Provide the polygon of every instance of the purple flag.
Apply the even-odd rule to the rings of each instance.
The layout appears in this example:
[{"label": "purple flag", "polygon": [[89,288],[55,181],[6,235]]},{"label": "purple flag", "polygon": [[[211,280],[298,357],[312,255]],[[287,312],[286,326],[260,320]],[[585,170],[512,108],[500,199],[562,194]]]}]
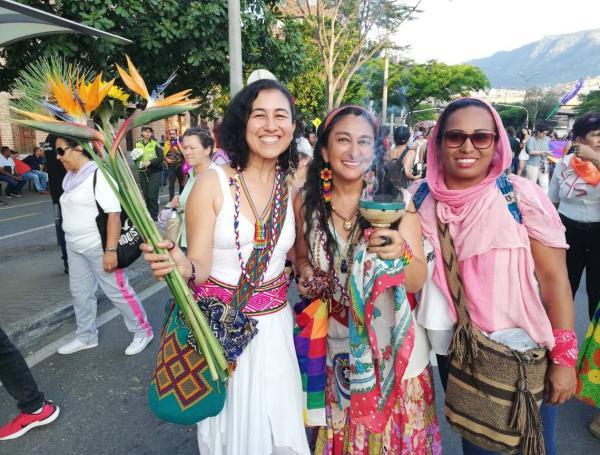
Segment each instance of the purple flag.
[{"label": "purple flag", "polygon": [[584,79],[579,79],[576,83],[574,87],[561,99],[560,104],[563,105],[567,103],[573,98],[576,96],[583,86],[584,84]]}]

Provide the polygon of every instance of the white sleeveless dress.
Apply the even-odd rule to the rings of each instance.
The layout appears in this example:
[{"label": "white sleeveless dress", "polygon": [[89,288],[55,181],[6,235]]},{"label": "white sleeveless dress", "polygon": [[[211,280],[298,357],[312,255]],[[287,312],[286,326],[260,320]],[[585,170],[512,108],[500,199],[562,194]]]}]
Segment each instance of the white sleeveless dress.
[{"label": "white sleeveless dress", "polygon": [[[303,402],[301,381],[293,340],[293,320],[291,307],[287,305],[279,312],[255,317],[258,321],[258,333],[237,360],[237,366],[227,385],[227,397],[224,408],[219,415],[198,423],[198,439],[200,454],[205,455],[229,455],[310,454],[303,422]],[[223,198],[223,206],[216,219],[211,276],[227,284],[236,285],[241,274],[234,232],[234,203],[226,174],[219,166],[212,170],[217,173]],[[287,254],[295,241],[295,228],[293,208],[290,199],[283,228],[267,269],[264,282],[275,278],[283,271]],[[240,213],[240,241],[243,258],[246,262],[253,249],[254,224]]]}]

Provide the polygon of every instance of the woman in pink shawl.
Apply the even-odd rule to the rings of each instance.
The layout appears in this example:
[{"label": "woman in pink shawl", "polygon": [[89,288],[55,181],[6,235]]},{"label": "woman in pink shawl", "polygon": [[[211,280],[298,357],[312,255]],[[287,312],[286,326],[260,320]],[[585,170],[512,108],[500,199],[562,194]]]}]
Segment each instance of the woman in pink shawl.
[{"label": "woman in pink shawl", "polygon": [[[511,150],[506,132],[496,111],[486,102],[471,97],[453,101],[444,111],[430,137],[427,150],[428,173],[427,184],[430,192],[423,191],[423,183],[412,186],[424,236],[432,251],[430,268],[431,286],[437,291],[426,294],[439,296],[434,302],[425,297],[418,321],[427,329],[437,331],[451,329],[456,320],[456,314],[448,289],[437,230],[437,216],[448,225],[455,245],[472,321],[481,330],[489,334],[506,329],[522,329],[534,344],[547,347],[552,361],[546,380],[546,396],[541,411],[547,455],[555,453],[554,432],[558,406],[574,395],[576,383],[575,366],[577,350],[574,329],[574,308],[565,263],[566,244],[564,230],[555,208],[540,187],[523,178],[511,175],[510,180],[518,204],[509,204],[497,185],[497,181],[511,165]],[[464,454],[492,453],[463,440]],[[443,385],[448,377],[448,357],[438,356]]]}]

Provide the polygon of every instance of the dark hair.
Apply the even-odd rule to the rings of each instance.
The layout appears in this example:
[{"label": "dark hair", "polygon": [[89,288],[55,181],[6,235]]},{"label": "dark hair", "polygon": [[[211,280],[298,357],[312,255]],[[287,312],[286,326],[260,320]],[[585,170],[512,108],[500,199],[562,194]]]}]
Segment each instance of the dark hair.
[{"label": "dark hair", "polygon": [[[81,145],[80,143],[71,138],[65,137],[59,137],[61,138],[69,145],[67,146],[74,148]],[[92,156],[90,154],[86,149],[82,147],[82,154],[88,158],[88,159],[93,160]]]},{"label": "dark hair", "polygon": [[509,136],[515,136],[516,134],[514,127],[510,126],[506,128],[506,131]]},{"label": "dark hair", "polygon": [[[230,165],[234,169],[238,167],[243,170],[247,165],[249,157],[249,151],[246,139],[246,128],[253,103],[261,91],[268,90],[276,90],[282,93],[288,100],[293,121],[296,117],[296,111],[292,97],[287,88],[279,82],[271,79],[261,79],[250,84],[238,93],[230,103],[226,111],[219,129],[220,142],[222,147],[228,154],[231,161]],[[279,155],[278,164],[283,171],[287,172],[290,167],[295,168],[298,162],[296,139],[296,130],[293,136],[288,151],[284,151]]]},{"label": "dark hair", "polygon": [[[436,142],[439,147],[441,145],[444,132],[445,132],[446,124],[450,116],[457,111],[469,107],[476,107],[484,109],[492,114],[489,106],[481,100],[473,98],[462,98],[448,104],[438,119],[439,128],[437,132]],[[495,140],[498,140],[497,135]]]},{"label": "dark hair", "polygon": [[0,150],[0,153],[4,154],[7,150],[10,152],[10,147],[6,146],[2,146]]},{"label": "dark hair", "polygon": [[[307,244],[311,249],[310,238],[310,233],[315,226],[313,217],[316,217],[320,226],[324,230],[326,241],[326,247],[331,258],[337,248],[337,243],[334,236],[329,227],[328,219],[331,215],[331,204],[326,203],[323,198],[323,192],[320,174],[326,166],[321,149],[327,145],[328,139],[333,128],[342,118],[352,115],[366,119],[373,128],[375,141],[374,148],[374,155],[383,153],[383,138],[378,120],[365,109],[357,106],[346,106],[330,112],[319,126],[317,142],[314,149],[313,158],[308,168],[306,182],[304,186],[305,192],[303,205],[306,228],[305,237]],[[368,226],[366,221],[359,216],[359,222],[361,231]]]},{"label": "dark hair", "polygon": [[204,128],[197,127],[193,127],[188,129],[182,134],[182,139],[186,137],[190,137],[194,136],[198,138],[201,144],[204,148],[210,148],[209,156],[212,156],[214,149],[214,141],[208,130]]},{"label": "dark hair", "polygon": [[550,124],[549,126],[548,122],[541,120],[543,121],[538,121],[536,124],[535,130],[536,134],[538,132],[550,131],[551,129]]},{"label": "dark hair", "polygon": [[395,128],[393,133],[395,146],[396,145],[403,145],[407,143],[410,137],[410,131],[408,127],[404,126],[400,126]]},{"label": "dark hair", "polygon": [[577,119],[573,125],[573,139],[581,138],[583,139],[590,131],[600,130],[600,112],[590,112],[585,114],[581,117]]},{"label": "dark hair", "polygon": [[149,125],[144,125],[141,129],[142,132],[146,130],[148,130],[152,132],[152,133],[154,132],[152,127],[148,126]]}]

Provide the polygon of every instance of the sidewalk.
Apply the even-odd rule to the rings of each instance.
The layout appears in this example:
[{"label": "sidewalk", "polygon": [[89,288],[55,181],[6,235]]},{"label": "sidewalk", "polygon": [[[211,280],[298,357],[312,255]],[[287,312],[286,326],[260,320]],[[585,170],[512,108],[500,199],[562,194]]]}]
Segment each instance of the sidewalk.
[{"label": "sidewalk", "polygon": [[[0,314],[2,327],[16,345],[24,350],[37,339],[52,332],[74,318],[72,298],[69,288],[68,276],[64,274],[60,250],[58,246],[38,248],[32,254],[11,255],[11,251],[7,250],[2,251],[2,256],[12,255],[8,259],[0,262],[0,277],[2,277],[1,307]],[[152,276],[146,263],[141,257],[127,269],[130,282],[134,289],[139,292],[156,282]],[[97,293],[98,301],[98,315],[113,307],[100,289]],[[54,229],[47,234],[54,235]]]},{"label": "sidewalk", "polygon": [[[19,349],[25,350],[42,337],[58,329],[70,321],[74,322],[73,302],[70,292],[68,275],[64,274],[60,248],[57,244],[54,226],[3,240],[0,246],[0,325]],[[10,205],[14,210],[1,210],[0,221],[21,224],[12,226],[8,232],[18,232],[31,227],[29,220],[35,219],[21,211],[30,209],[40,213],[35,214],[35,218],[44,218],[38,224],[53,224],[50,197],[26,193],[23,198],[10,200]],[[127,269],[130,284],[139,293],[156,282],[142,257]],[[98,288],[98,316],[113,307],[102,291]],[[161,187],[160,203],[161,207],[168,201],[167,187]],[[44,200],[48,201],[47,205],[32,205]]]}]

